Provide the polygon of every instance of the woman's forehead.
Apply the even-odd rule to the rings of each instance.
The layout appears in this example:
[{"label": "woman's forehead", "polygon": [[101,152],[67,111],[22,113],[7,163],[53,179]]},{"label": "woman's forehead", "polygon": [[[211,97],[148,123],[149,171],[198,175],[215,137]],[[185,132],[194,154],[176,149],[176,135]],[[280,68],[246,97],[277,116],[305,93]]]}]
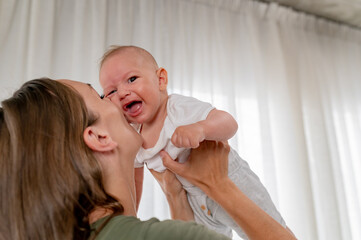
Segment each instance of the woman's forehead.
[{"label": "woman's forehead", "polygon": [[92,91],[93,88],[92,87],[90,84],[88,84],[76,81],[65,79],[61,79],[56,81],[62,82],[61,83],[71,87],[72,88],[82,95],[84,95],[84,93]]}]

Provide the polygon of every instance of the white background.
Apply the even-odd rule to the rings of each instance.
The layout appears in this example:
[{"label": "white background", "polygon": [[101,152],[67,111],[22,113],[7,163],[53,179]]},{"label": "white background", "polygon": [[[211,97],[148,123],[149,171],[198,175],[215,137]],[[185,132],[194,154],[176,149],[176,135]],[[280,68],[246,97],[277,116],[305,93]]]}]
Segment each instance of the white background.
[{"label": "white background", "polygon": [[[300,240],[361,239],[361,154],[360,150],[361,136],[361,34],[359,30],[336,24],[274,5],[244,0],[144,0],[27,0],[1,0],[0,5],[0,99],[6,98],[25,81],[38,77],[67,78],[90,83],[101,93],[98,81],[98,61],[109,45],[137,45],[149,50],[169,74],[169,91],[197,97],[233,114],[239,125],[238,133],[230,142],[260,177],[289,226]],[[152,178],[147,173],[139,216],[143,220],[155,215],[161,219],[169,218],[168,208],[161,191]]]}]

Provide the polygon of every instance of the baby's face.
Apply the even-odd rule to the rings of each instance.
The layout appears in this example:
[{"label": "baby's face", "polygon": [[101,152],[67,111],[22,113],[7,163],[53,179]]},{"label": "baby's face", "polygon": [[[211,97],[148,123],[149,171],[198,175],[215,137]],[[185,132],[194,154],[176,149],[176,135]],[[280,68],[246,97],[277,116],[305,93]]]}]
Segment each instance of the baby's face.
[{"label": "baby's face", "polygon": [[162,69],[159,69],[144,57],[132,50],[128,50],[110,56],[103,64],[100,70],[100,84],[102,85],[104,92],[104,96],[108,98],[122,110],[126,118],[130,122],[142,124],[151,121],[155,116],[161,103],[162,96],[164,86],[162,86],[160,75]]}]

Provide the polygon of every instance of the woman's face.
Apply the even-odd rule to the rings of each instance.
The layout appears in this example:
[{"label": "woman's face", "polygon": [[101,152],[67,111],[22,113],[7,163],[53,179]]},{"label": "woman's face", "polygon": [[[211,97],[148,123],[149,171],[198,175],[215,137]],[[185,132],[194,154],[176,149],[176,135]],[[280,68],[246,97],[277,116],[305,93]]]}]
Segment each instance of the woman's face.
[{"label": "woman's face", "polygon": [[90,85],[83,83],[67,80],[61,80],[61,82],[71,86],[82,96],[86,104],[88,109],[97,116],[97,120],[95,124],[101,129],[104,129],[109,135],[118,145],[119,151],[121,155],[120,158],[123,159],[129,159],[131,167],[134,167],[134,160],[137,153],[142,143],[142,139],[140,135],[128,124],[122,112],[108,99],[101,99],[99,95]]}]

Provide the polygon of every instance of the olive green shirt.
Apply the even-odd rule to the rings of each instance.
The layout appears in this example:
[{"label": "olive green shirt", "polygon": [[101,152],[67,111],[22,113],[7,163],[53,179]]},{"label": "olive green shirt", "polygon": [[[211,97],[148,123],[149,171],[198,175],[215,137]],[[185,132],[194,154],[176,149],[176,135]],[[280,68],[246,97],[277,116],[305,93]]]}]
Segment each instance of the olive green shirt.
[{"label": "olive green shirt", "polygon": [[[193,222],[187,222],[175,220],[170,220],[160,221],[156,218],[152,218],[146,221],[142,221],[136,217],[120,215],[112,218],[103,228],[96,237],[96,240],[110,240],[114,239],[119,240],[164,240],[168,239],[175,240],[190,240],[194,239],[199,240],[229,240],[229,238],[214,231],[208,229],[204,226]],[[106,217],[97,221],[90,226],[93,228],[92,235],[95,233],[95,229],[98,229],[108,217]]]}]

